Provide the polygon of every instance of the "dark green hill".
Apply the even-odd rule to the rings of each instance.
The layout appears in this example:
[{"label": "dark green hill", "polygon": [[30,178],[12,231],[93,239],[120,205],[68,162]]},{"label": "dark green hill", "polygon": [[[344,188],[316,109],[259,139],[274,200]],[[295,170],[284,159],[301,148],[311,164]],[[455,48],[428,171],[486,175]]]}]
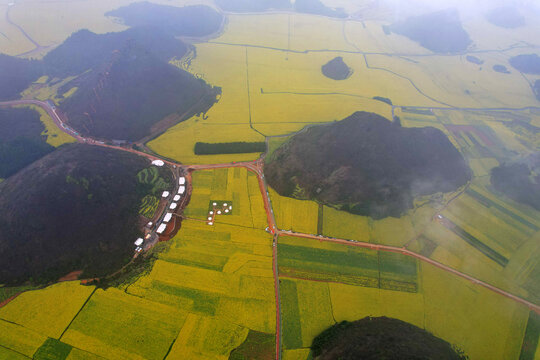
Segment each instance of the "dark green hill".
[{"label": "dark green hill", "polygon": [[74,87],[78,88],[74,95],[65,100],[60,107],[67,115],[72,126],[83,134],[103,138],[135,141],[149,135],[151,126],[171,113],[184,113],[193,108],[193,113],[200,112],[202,107],[215,102],[217,91],[192,75],[169,64],[141,47],[135,42],[128,42],[124,47],[111,53],[109,60],[65,85],[65,90]]},{"label": "dark green hill", "polygon": [[499,27],[511,29],[521,27],[525,25],[525,18],[519,11],[516,7],[512,6],[504,6],[491,10],[486,16],[487,20],[494,25]]},{"label": "dark green hill", "polygon": [[46,138],[41,135],[45,128],[40,119],[40,115],[35,111],[28,109],[13,108],[3,109],[0,108],[0,178],[7,178],[26,166],[48,154],[54,150],[54,147],[46,143]]},{"label": "dark green hill", "polygon": [[417,42],[422,46],[436,53],[457,53],[466,51],[469,46],[472,42],[468,34],[462,26],[458,11],[454,9],[450,9],[417,16],[410,17],[403,21],[390,26],[391,31],[405,36],[412,40]]},{"label": "dark green hill", "polygon": [[270,185],[281,195],[314,200],[355,214],[368,215],[376,219],[391,216],[397,217],[412,206],[414,196],[453,191],[467,183],[471,176],[470,170],[460,153],[450,142],[443,132],[432,127],[418,128],[403,128],[378,115],[364,112],[357,112],[344,120],[327,125],[315,126],[294,136],[273,153],[265,167],[265,174]]},{"label": "dark green hill", "polygon": [[292,7],[290,0],[215,0],[215,3],[222,9],[226,11],[237,12],[260,12],[272,9],[291,9]]},{"label": "dark green hill", "polygon": [[31,83],[35,81],[44,73],[39,61],[22,59],[6,55],[0,53],[0,100],[10,100],[20,98],[20,93],[28,87]]},{"label": "dark green hill", "polygon": [[325,76],[334,80],[344,80],[348,78],[352,75],[353,71],[344,61],[342,57],[336,57],[321,67],[321,71]]},{"label": "dark green hill", "polygon": [[527,162],[519,163],[511,163],[503,164],[493,169],[491,173],[491,182],[495,189],[506,195],[514,200],[528,205],[540,211],[540,152],[529,158]]},{"label": "dark green hill", "polygon": [[200,5],[180,7],[155,4],[148,2],[137,2],[106,13],[105,15],[121,18],[125,24],[132,27],[150,25],[158,27],[176,36],[182,36],[197,37],[210,35],[218,31],[223,20],[223,16],[212,8],[208,6]]},{"label": "dark green hill", "polygon": [[137,173],[150,164],[147,160],[129,153],[78,144],[63,147],[29,166],[0,184],[0,256],[4,259],[0,263],[0,283],[15,284],[30,279],[37,283],[52,281],[74,270],[84,269],[83,277],[101,276],[117,270],[128,261],[133,254],[133,242],[140,234],[137,229],[139,204],[147,189],[137,181]]},{"label": "dark green hill", "polygon": [[44,57],[43,61],[48,75],[64,78],[68,76],[78,75],[88,70],[99,66],[109,61],[112,53],[123,48],[130,42],[135,42],[140,46],[160,59],[166,61],[174,57],[181,57],[187,52],[187,46],[173,36],[155,27],[138,27],[126,30],[122,32],[102,34],[98,35],[87,30],[81,30],[73,34],[63,43],[50,52]]},{"label": "dark green hill", "polygon": [[523,73],[530,74],[540,74],[540,57],[536,54],[523,54],[510,58],[509,62],[514,68]]},{"label": "dark green hill", "polygon": [[368,317],[352,322],[343,321],[327,329],[315,338],[312,345],[314,360],[354,360],[358,359],[373,360],[385,359],[390,360],[410,360],[414,359],[421,360],[464,360],[468,357],[455,351],[450,344],[443,340],[438,338],[424,330],[413,325],[400,320],[384,317],[373,318]]}]

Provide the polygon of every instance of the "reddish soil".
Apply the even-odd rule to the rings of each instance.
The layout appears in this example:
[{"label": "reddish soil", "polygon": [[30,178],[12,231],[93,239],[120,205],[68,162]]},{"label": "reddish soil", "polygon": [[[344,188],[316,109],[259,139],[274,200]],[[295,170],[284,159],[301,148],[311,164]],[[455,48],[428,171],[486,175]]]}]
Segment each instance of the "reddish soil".
[{"label": "reddish soil", "polygon": [[0,303],[0,308],[1,308],[6,305],[12,301],[22,293],[23,292],[19,293],[18,293],[7,299],[1,302]]},{"label": "reddish soil", "polygon": [[81,270],[75,270],[77,271],[73,271],[62,277],[58,279],[58,282],[78,280],[83,271]]}]

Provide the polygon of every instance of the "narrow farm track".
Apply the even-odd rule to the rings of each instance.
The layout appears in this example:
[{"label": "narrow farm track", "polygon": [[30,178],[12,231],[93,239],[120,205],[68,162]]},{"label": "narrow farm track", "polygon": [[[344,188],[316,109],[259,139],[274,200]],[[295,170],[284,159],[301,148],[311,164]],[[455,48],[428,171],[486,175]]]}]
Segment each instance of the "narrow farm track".
[{"label": "narrow farm track", "polygon": [[47,46],[43,46],[36,41],[19,25],[13,21],[10,17],[10,13],[11,9],[16,5],[12,4],[14,5],[8,5],[8,7],[5,14],[5,18],[6,22],[18,29],[23,35],[29,41],[33,44],[35,48],[27,52],[20,54],[16,55],[19,56],[26,56],[31,54],[48,48]]},{"label": "narrow farm track", "polygon": [[[380,251],[397,253],[412,257],[467,280],[474,284],[481,286],[496,293],[528,307],[532,311],[540,314],[540,306],[459,271],[429,258],[404,248],[369,243],[352,240],[332,238],[309,234],[297,233],[278,229],[274,215],[266,181],[264,175],[264,155],[258,160],[246,162],[236,162],[206,165],[185,165],[126,147],[109,145],[91,138],[82,136],[65,124],[57,110],[48,103],[36,100],[16,100],[12,101],[0,102],[0,107],[8,107],[20,105],[36,105],[44,109],[51,117],[60,129],[81,143],[129,152],[146,158],[150,160],[161,160],[168,164],[173,165],[184,170],[189,174],[193,171],[202,170],[241,167],[257,175],[259,186],[267,216],[268,230],[273,236],[273,252],[272,261],[274,280],[276,311],[276,360],[281,360],[281,345],[282,341],[280,297],[278,265],[278,254],[277,249],[279,236],[286,236],[330,242],[343,245],[360,247]],[[462,109],[476,111],[488,111],[493,109]],[[519,109],[495,109],[497,110],[517,110]]]}]

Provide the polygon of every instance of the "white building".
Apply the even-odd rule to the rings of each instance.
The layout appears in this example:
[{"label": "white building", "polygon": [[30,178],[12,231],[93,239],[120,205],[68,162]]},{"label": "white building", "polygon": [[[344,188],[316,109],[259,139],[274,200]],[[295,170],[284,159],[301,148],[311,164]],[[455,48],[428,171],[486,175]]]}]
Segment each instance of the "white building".
[{"label": "white building", "polygon": [[185,186],[179,186],[178,193],[179,194],[184,194],[185,192]]},{"label": "white building", "polygon": [[167,191],[164,191],[162,194],[162,198],[166,198],[171,194]]},{"label": "white building", "polygon": [[172,213],[167,213],[164,218],[163,221],[164,223],[168,223],[172,218]]},{"label": "white building", "polygon": [[180,200],[181,196],[179,195],[175,195],[173,199],[173,201],[177,202],[178,201]]},{"label": "white building", "polygon": [[134,245],[138,247],[142,245],[144,241],[142,238],[138,238],[135,242]]},{"label": "white building", "polygon": [[164,162],[161,160],[154,160],[153,162],[152,160],[152,165],[154,165],[160,167],[164,166]]},{"label": "white building", "polygon": [[177,203],[172,203],[169,208],[169,209],[174,210],[177,208]]},{"label": "white building", "polygon": [[185,185],[186,181],[185,177],[180,177],[179,180],[179,185]]},{"label": "white building", "polygon": [[166,224],[161,224],[158,228],[156,232],[159,234],[162,234],[165,230],[167,226]]}]

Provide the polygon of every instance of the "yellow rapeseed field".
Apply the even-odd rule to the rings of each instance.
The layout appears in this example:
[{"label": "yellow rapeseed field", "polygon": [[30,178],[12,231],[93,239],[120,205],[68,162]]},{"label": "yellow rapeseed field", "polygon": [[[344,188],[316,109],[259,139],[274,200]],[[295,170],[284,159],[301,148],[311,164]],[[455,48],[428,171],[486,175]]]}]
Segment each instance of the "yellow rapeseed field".
[{"label": "yellow rapeseed field", "polygon": [[30,358],[43,343],[47,338],[47,336],[31,330],[19,325],[4,320],[0,320],[0,343],[2,347],[25,355]]},{"label": "yellow rapeseed field", "polygon": [[190,203],[185,211],[185,215],[190,218],[206,221],[211,209],[211,201],[218,201],[229,202],[233,207],[232,212],[228,215],[216,215],[215,219],[215,223],[233,224],[253,228],[264,229],[267,225],[267,221],[262,196],[259,189],[256,175],[244,168],[229,168],[227,169],[197,170],[193,174],[193,181],[194,189]]},{"label": "yellow rapeseed field", "polygon": [[105,291],[100,289],[96,291],[87,304],[75,319],[61,339],[62,341],[80,349],[108,358],[117,359],[127,358],[134,359],[162,359],[167,352],[170,345],[175,338],[187,315],[182,309],[164,305],[127,294],[123,291],[112,287]]},{"label": "yellow rapeseed field", "polygon": [[277,192],[272,189],[269,189],[270,197],[277,224],[280,229],[311,234],[316,234],[318,221],[318,206],[314,201],[301,200],[280,196]]},{"label": "yellow rapeseed field", "polygon": [[248,329],[228,322],[222,321],[216,318],[199,316],[194,314],[189,314],[167,358],[170,359],[216,359],[227,360],[231,351],[242,344],[245,340],[249,331]]},{"label": "yellow rapeseed field", "polygon": [[370,233],[369,218],[364,216],[360,216],[337,210],[333,208],[325,206],[323,212],[323,232],[325,236],[369,242],[370,240]]},{"label": "yellow rapeseed field", "polygon": [[[19,324],[38,333],[54,338],[58,338],[66,328],[81,308],[95,288],[93,287],[80,285],[77,281],[59,283],[40,290],[30,291],[23,293],[14,300],[4,307],[0,309],[0,318],[9,321]],[[63,298],[63,302],[58,300]]]},{"label": "yellow rapeseed field", "polygon": [[38,106],[33,105],[23,106],[27,107],[38,112],[40,114],[40,118],[41,122],[45,125],[46,130],[41,134],[47,137],[47,143],[55,147],[68,143],[72,143],[76,141],[73,137],[60,130],[45,110]]}]

